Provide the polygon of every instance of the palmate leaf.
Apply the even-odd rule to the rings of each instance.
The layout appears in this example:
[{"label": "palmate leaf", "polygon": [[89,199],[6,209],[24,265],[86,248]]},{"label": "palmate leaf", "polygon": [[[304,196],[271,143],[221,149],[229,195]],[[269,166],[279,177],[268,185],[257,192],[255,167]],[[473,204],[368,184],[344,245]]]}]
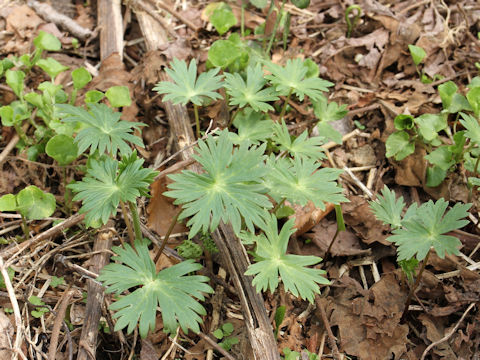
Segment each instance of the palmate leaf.
[{"label": "palmate leaf", "polygon": [[462,204],[458,203],[449,211],[445,214],[448,204],[443,198],[434,203],[432,200],[423,204],[414,211],[414,216],[405,216],[402,222],[402,227],[393,231],[393,235],[387,239],[393,242],[398,246],[398,260],[406,260],[410,259],[414,256],[420,261],[424,259],[432,246],[439,257],[444,258],[445,254],[459,254],[458,248],[462,243],[454,236],[444,235],[450,231],[458,229],[468,224],[470,221],[463,219],[469,215],[467,211],[472,204]]},{"label": "palmate leaf", "polygon": [[323,145],[323,141],[321,137],[312,137],[308,138],[308,131],[306,130],[300,135],[292,141],[292,137],[289,132],[283,118],[281,124],[277,123],[274,124],[274,133],[273,140],[280,145],[280,150],[289,152],[294,157],[309,157],[316,160],[325,159],[324,149],[320,146]]},{"label": "palmate leaf", "polygon": [[338,186],[336,180],[343,171],[338,169],[326,168],[319,169],[320,165],[310,158],[296,158],[292,160],[281,158],[277,160],[271,155],[267,163],[269,170],[267,178],[267,182],[270,189],[270,193],[277,198],[284,198],[290,202],[304,206],[308,201],[312,201],[315,206],[323,210],[325,209],[325,202],[329,202],[335,204],[342,202],[348,201],[342,194],[342,188]]},{"label": "palmate leaf", "polygon": [[201,73],[197,80],[197,67],[195,59],[191,61],[188,67],[185,61],[174,58],[170,64],[172,69],[166,69],[167,74],[171,77],[174,82],[164,81],[160,82],[152,89],[161,94],[166,94],[162,101],[170,101],[174,104],[181,104],[185,105],[189,102],[199,106],[203,106],[207,99],[220,99],[221,95],[215,91],[222,86],[222,76],[218,74],[220,68],[212,69],[206,72]]},{"label": "palmate leaf", "polygon": [[98,160],[92,160],[86,176],[79,182],[67,186],[77,193],[73,200],[82,200],[81,213],[86,213],[86,220],[87,224],[91,223],[95,220],[100,219],[105,225],[111,215],[115,215],[120,201],[127,202],[135,202],[137,197],[147,195],[149,186],[158,172],[142,167],[144,160],[137,158],[135,151],[130,157],[126,157],[120,162],[105,156]]},{"label": "palmate leaf", "polygon": [[295,220],[291,219],[284,224],[279,234],[275,215],[271,214],[268,217],[267,224],[264,233],[256,237],[256,242],[257,246],[255,252],[256,263],[249,266],[245,274],[255,276],[252,283],[256,288],[258,292],[269,289],[272,293],[277,287],[279,282],[279,275],[284,285],[285,290],[290,292],[295,296],[299,296],[303,299],[306,299],[313,303],[315,294],[320,292],[318,284],[329,284],[330,282],[324,277],[325,271],[318,269],[306,267],[319,263],[322,259],[315,256],[306,256],[286,254],[289,238],[294,232],[293,225]]},{"label": "palmate leaf", "polygon": [[230,222],[237,235],[241,229],[242,219],[248,229],[253,231],[255,224],[263,228],[266,209],[273,207],[265,194],[267,190],[262,184],[262,178],[267,171],[263,161],[265,145],[258,147],[251,147],[247,144],[242,144],[239,148],[233,149],[233,144],[228,135],[228,131],[224,130],[217,137],[209,136],[206,141],[200,140],[196,149],[195,159],[201,164],[205,172],[201,174],[188,170],[168,176],[175,182],[168,186],[171,191],[167,191],[164,195],[175,198],[175,204],[183,204],[183,210],[179,219],[193,216],[186,224],[191,227],[189,235],[190,238],[200,231],[215,230],[221,220],[226,223]]},{"label": "palmate leaf", "polygon": [[268,102],[279,100],[276,90],[271,87],[263,89],[267,81],[264,78],[263,71],[259,63],[255,67],[249,66],[246,70],[247,75],[246,76],[246,83],[239,73],[232,74],[228,73],[225,73],[225,87],[228,94],[231,96],[230,101],[230,105],[237,105],[241,108],[249,105],[254,110],[258,112],[267,112],[274,109]]},{"label": "palmate leaf", "polygon": [[303,102],[305,95],[317,101],[322,95],[322,92],[327,92],[329,87],[333,86],[335,84],[317,77],[306,77],[308,70],[301,59],[288,59],[285,67],[269,62],[266,63],[266,67],[271,73],[271,75],[267,75],[266,77],[281,95],[288,96],[291,91]]},{"label": "palmate leaf", "polygon": [[480,146],[480,125],[478,121],[472,116],[464,113],[461,113],[462,118],[460,121],[462,125],[466,128],[465,136],[471,140],[472,142],[478,146]]},{"label": "palmate leaf", "polygon": [[392,228],[397,228],[401,227],[402,223],[402,212],[405,206],[404,200],[401,195],[397,200],[394,190],[389,190],[387,186],[385,185],[381,192],[382,196],[378,196],[377,200],[368,202],[370,207],[374,213],[377,219],[381,220],[384,224],[388,224],[392,226]]},{"label": "palmate leaf", "polygon": [[213,289],[207,284],[209,279],[205,276],[193,275],[186,275],[200,269],[201,265],[196,263],[192,260],[187,260],[156,273],[155,266],[150,257],[147,244],[136,241],[134,250],[130,245],[126,244],[124,248],[114,246],[113,250],[117,255],[114,259],[122,263],[112,263],[105,266],[97,279],[106,285],[108,294],[114,292],[119,294],[134,287],[140,286],[136,290],[112,304],[109,309],[117,311],[114,317],[118,319],[115,326],[115,331],[128,327],[126,332],[131,333],[139,322],[140,337],[145,338],[149,330],[155,330],[156,310],[157,306],[160,306],[165,332],[174,333],[179,325],[186,334],[189,328],[198,333],[200,329],[198,324],[203,322],[199,315],[206,315],[206,310],[194,298],[204,301],[204,293],[212,293]]},{"label": "palmate leaf", "polygon": [[273,121],[267,118],[266,114],[254,111],[250,108],[245,108],[236,115],[233,125],[238,129],[238,134],[231,132],[229,134],[230,138],[234,144],[238,145],[244,143],[258,145],[260,141],[265,141],[272,136],[273,125]]},{"label": "palmate leaf", "polygon": [[75,138],[75,142],[78,143],[79,153],[83,153],[86,149],[90,148],[91,154],[98,150],[101,154],[108,152],[112,157],[116,157],[118,151],[123,155],[128,155],[133,151],[128,143],[144,147],[141,138],[132,134],[134,130],[138,130],[146,124],[120,120],[121,112],[116,112],[104,104],[89,103],[88,106],[89,111],[82,108],[66,104],[59,104],[55,106],[60,109],[60,115],[64,122],[70,123],[79,122],[85,125]]}]

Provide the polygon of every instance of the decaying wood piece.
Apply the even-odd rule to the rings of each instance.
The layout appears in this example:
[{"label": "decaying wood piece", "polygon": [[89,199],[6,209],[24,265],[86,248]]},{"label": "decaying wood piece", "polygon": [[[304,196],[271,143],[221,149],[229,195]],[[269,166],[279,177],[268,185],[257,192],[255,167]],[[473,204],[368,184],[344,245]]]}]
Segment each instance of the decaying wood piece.
[{"label": "decaying wood piece", "polygon": [[93,35],[93,32],[89,29],[83,27],[69,17],[55,10],[51,5],[34,0],[30,0],[26,3],[40,16],[46,21],[54,23],[69,31],[71,34],[80,39],[85,40]]},{"label": "decaying wood piece", "polygon": [[177,38],[176,34],[162,17],[156,13],[154,7],[149,3],[145,3],[140,0],[131,0],[129,4],[134,11],[139,23],[142,34],[143,34],[146,46],[149,51],[153,50],[157,50],[168,42],[167,31],[173,38]]},{"label": "decaying wood piece", "polygon": [[123,26],[121,10],[121,0],[98,0],[97,4],[98,10],[98,25],[100,28],[100,56],[102,61],[107,58],[113,53],[118,53],[123,60]]},{"label": "decaying wood piece", "polygon": [[[245,250],[239,239],[235,236],[230,225],[221,223],[219,227],[212,235],[219,250],[220,256],[233,281],[242,306],[247,332],[256,360],[279,360],[280,358],[275,339],[273,335],[273,330],[266,312],[262,295],[256,292],[252,284],[252,277],[244,275],[249,264],[249,260]],[[169,102],[164,102],[170,128],[177,142],[178,150],[185,148],[195,140],[189,118],[185,106],[179,105],[173,105]],[[187,159],[193,154],[193,147],[181,152],[182,161]],[[192,168],[198,172],[198,166],[194,164]],[[161,77],[164,81],[167,77],[162,73]]]},{"label": "decaying wood piece", "polygon": [[[102,304],[104,299],[104,289],[102,285],[93,279],[87,279],[87,301],[85,317],[80,339],[77,360],[94,360],[96,351],[98,326],[101,315]],[[112,219],[107,224],[101,228],[96,237],[93,250],[95,253],[90,260],[91,262],[90,271],[98,274],[103,267],[109,262],[110,254],[110,250],[112,246],[112,240],[115,234],[114,223]]]}]

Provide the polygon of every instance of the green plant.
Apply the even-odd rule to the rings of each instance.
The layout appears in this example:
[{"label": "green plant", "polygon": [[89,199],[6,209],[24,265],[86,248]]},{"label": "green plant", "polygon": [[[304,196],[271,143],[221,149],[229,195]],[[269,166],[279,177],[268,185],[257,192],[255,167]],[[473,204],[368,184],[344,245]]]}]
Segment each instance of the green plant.
[{"label": "green plant", "polygon": [[393,235],[386,239],[397,245],[397,261],[404,261],[404,267],[408,269],[408,265],[412,265],[411,259],[415,258],[418,262],[424,261],[415,282],[410,289],[402,319],[404,318],[415,290],[419,283],[432,248],[440,258],[444,258],[446,254],[460,255],[459,250],[461,243],[456,237],[446,234],[454,230],[462,228],[470,222],[465,219],[472,204],[456,204],[447,212],[448,202],[442,198],[435,202],[431,200],[419,206],[415,203],[409,206],[403,215],[405,204],[402,197],[396,198],[394,191],[390,190],[385,186],[377,200],[369,202],[370,207],[378,219],[391,226]]},{"label": "green plant", "polygon": [[[345,20],[347,24],[347,29],[346,38],[350,38],[352,32],[355,27],[360,19],[360,18],[362,14],[362,10],[360,6],[353,4],[355,5],[351,5],[346,9],[345,14]],[[350,14],[352,11],[356,11],[356,13],[353,18],[353,22],[350,18]]]},{"label": "green plant", "polygon": [[[475,175],[469,178],[469,182],[473,184],[477,181],[480,138],[480,126],[478,122],[480,118],[479,106],[480,102],[480,82],[479,78],[474,78],[469,86],[466,97],[458,92],[458,87],[451,81],[445,82],[438,87],[439,94],[442,101],[443,111],[437,114],[423,114],[417,117],[403,114],[397,116],[393,122],[397,131],[390,135],[386,143],[386,156],[401,160],[415,152],[417,146],[424,147],[427,152],[425,158],[431,166],[427,167],[426,185],[431,187],[439,185],[445,178],[449,172],[453,171],[459,164],[463,164],[467,170]],[[442,132],[447,135],[447,140],[441,136]],[[453,117],[453,123],[447,120]]]},{"label": "green plant", "polygon": [[299,353],[288,348],[284,348],[283,350],[284,356],[285,354],[284,360],[304,360],[302,359],[311,360],[317,360],[318,358],[317,354],[312,353],[307,350],[302,350],[302,353]]},{"label": "green plant", "polygon": [[198,110],[198,106],[203,106],[209,101],[221,98],[220,94],[216,92],[221,86],[222,75],[218,75],[219,68],[212,69],[197,76],[197,68],[196,61],[192,60],[187,68],[186,63],[175,58],[171,64],[172,69],[166,69],[167,74],[171,77],[174,83],[163,81],[157,84],[154,90],[161,94],[165,94],[164,101],[170,100],[174,104],[181,104],[185,105],[189,102],[194,103],[194,109],[197,133],[197,137],[200,138],[200,126]]},{"label": "green plant", "polygon": [[17,195],[9,194],[0,197],[0,211],[18,211],[22,217],[22,228],[24,232],[25,239],[29,239],[29,229],[26,220],[40,220],[50,216],[54,213],[56,206],[55,198],[52,194],[43,192],[42,190],[33,185],[30,185],[20,191]]},{"label": "green plant", "polygon": [[229,323],[224,323],[222,326],[217,329],[212,333],[215,337],[216,338],[221,341],[218,345],[220,346],[227,351],[230,351],[232,346],[239,343],[239,339],[235,336],[231,336],[234,330],[234,328],[233,324]]},{"label": "green plant", "polygon": [[117,320],[114,331],[120,330],[127,327],[128,334],[132,332],[138,323],[141,337],[145,338],[149,330],[154,331],[157,305],[161,310],[165,332],[174,333],[179,325],[185,333],[190,329],[196,332],[201,331],[198,324],[202,321],[199,315],[205,315],[206,311],[194,298],[204,301],[204,293],[210,293],[214,290],[207,284],[208,278],[200,275],[186,275],[200,269],[201,265],[195,263],[191,260],[187,260],[161,271],[157,273],[153,262],[150,257],[146,242],[136,240],[134,248],[127,244],[123,248],[114,246],[113,250],[117,255],[114,259],[122,263],[111,263],[104,267],[98,279],[106,285],[109,293],[113,292],[120,296],[123,292],[138,286],[136,290],[125,296],[121,296],[110,308],[117,311],[114,316]]},{"label": "green plant", "polygon": [[31,315],[36,318],[40,318],[46,313],[50,312],[49,308],[46,306],[45,302],[38,297],[36,296],[30,296],[28,300],[32,305],[36,306],[35,310],[31,310]]}]

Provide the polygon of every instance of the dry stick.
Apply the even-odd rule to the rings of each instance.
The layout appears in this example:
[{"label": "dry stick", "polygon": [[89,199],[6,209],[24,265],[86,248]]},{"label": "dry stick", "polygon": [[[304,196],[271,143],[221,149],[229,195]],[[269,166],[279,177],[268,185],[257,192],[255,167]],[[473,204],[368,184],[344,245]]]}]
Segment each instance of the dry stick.
[{"label": "dry stick", "polygon": [[174,227],[177,222],[179,216],[182,210],[181,210],[179,211],[178,211],[174,218],[171,221],[170,225],[159,249],[155,257],[154,262],[155,263],[157,262],[164,250],[168,240],[172,232]]},{"label": "dry stick", "polygon": [[162,1],[159,1],[147,0],[151,3],[157,6],[166,11],[175,17],[186,25],[193,30],[193,31],[198,32],[200,28],[194,24],[194,23],[187,19],[182,15],[178,12],[168,6]]},{"label": "dry stick", "polygon": [[463,321],[466,316],[469,312],[475,305],[475,303],[471,303],[464,313],[463,314],[460,319],[452,330],[451,330],[442,338],[430,344],[424,351],[422,355],[420,360],[424,360],[429,351],[434,347],[440,344],[441,343],[446,341],[455,333],[459,326]]},{"label": "dry stick", "polygon": [[338,348],[336,344],[336,339],[332,331],[324,308],[322,303],[318,297],[316,297],[315,300],[318,309],[319,309],[321,317],[327,332],[329,340],[329,342],[332,352],[332,354],[335,360],[340,360],[340,354]]},{"label": "dry stick", "polygon": [[[87,279],[87,301],[84,324],[83,323],[79,344],[79,350],[77,356],[77,360],[87,360],[95,351],[97,344],[98,325],[101,315],[101,308],[104,298],[104,291],[103,286],[93,279]],[[103,226],[97,235],[94,245],[94,252],[100,252],[91,257],[92,265],[90,270],[95,273],[99,273],[109,260],[110,254],[104,250],[111,250],[113,236],[115,235],[114,220],[109,220],[107,225]]]},{"label": "dry stick", "polygon": [[64,293],[60,301],[61,301],[60,305],[57,312],[52,331],[49,348],[48,359],[51,360],[55,360],[60,332],[60,330],[63,324],[66,312],[68,306],[70,301],[74,294],[74,290],[69,290]]},{"label": "dry stick", "polygon": [[44,20],[60,25],[67,30],[72,34],[78,38],[84,40],[92,36],[93,32],[90,30],[81,26],[71,18],[65,15],[58,12],[48,4],[33,0],[28,1],[28,5],[36,11]]},{"label": "dry stick", "polygon": [[173,30],[171,25],[169,24],[159,15],[155,11],[151,6],[145,4],[140,0],[135,0],[130,3],[134,6],[138,6],[139,9],[145,12],[149,15],[154,19],[160,23],[160,24],[174,39],[178,38],[178,37],[177,33]]},{"label": "dry stick", "polygon": [[[15,134],[4,149],[0,155],[0,167],[6,159],[9,154],[13,149],[16,145],[20,139],[19,135]],[[29,123],[25,123],[22,128],[22,130],[25,134],[27,132],[29,125]]]},{"label": "dry stick", "polygon": [[20,244],[16,244],[5,249],[0,252],[0,256],[8,259],[7,265],[13,263],[16,257],[20,255],[24,250],[31,247],[35,245],[41,241],[55,236],[59,234],[64,230],[77,224],[83,220],[86,214],[75,214],[69,218],[44,232],[37,235],[29,240],[25,241]]},{"label": "dry stick", "polygon": [[236,360],[236,358],[235,358],[215,342],[211,337],[200,332],[201,333],[198,333],[199,336],[212,346],[226,358],[229,360]]},{"label": "dry stick", "polygon": [[12,285],[7,271],[7,267],[4,263],[2,255],[0,257],[0,271],[4,279],[4,283],[8,293],[11,304],[13,309],[16,327],[16,337],[14,345],[14,354],[12,358],[13,360],[17,359],[18,354],[21,354],[22,358],[26,358],[21,351],[22,331],[22,323],[20,311],[14,290]]}]

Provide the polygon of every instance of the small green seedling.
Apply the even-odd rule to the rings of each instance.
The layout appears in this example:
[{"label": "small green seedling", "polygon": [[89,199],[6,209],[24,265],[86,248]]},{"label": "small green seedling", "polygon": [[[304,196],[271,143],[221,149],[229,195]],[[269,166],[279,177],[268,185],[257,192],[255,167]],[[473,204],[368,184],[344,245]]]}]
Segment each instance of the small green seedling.
[{"label": "small green seedling", "polygon": [[[13,268],[9,267],[7,269],[7,273],[10,281],[13,280],[13,279],[15,275],[15,270]],[[4,277],[2,275],[0,278],[0,287],[1,289],[5,289],[6,288],[5,281]]]},{"label": "small green seedling", "polygon": [[316,354],[312,353],[305,349],[300,353],[299,353],[288,348],[284,348],[283,351],[285,357],[282,359],[287,360],[304,360],[302,359],[309,360],[318,360],[318,356]]},{"label": "small green seedling", "polygon": [[28,300],[32,305],[37,306],[35,309],[31,311],[31,315],[36,318],[41,318],[42,316],[50,311],[43,300],[40,298],[36,296],[30,296]]},{"label": "small green seedling", "polygon": [[164,331],[168,333],[174,333],[179,325],[186,334],[190,328],[196,333],[200,331],[199,325],[202,321],[199,315],[206,315],[206,311],[195,299],[204,300],[204,293],[212,293],[213,289],[207,284],[209,278],[198,275],[187,275],[200,269],[201,265],[195,263],[191,260],[187,260],[156,273],[154,262],[151,260],[148,248],[145,242],[137,241],[134,248],[126,243],[125,248],[114,247],[113,251],[118,255],[114,258],[119,263],[111,263],[104,267],[98,279],[107,286],[107,292],[119,295],[130,288],[138,288],[111,305],[110,309],[118,311],[114,316],[117,320],[114,331],[120,330],[127,327],[128,333],[132,333],[138,322],[141,337],[145,338],[149,330],[153,331],[155,327],[156,312],[157,306],[161,309],[164,327]]},{"label": "small green seedling", "polygon": [[206,105],[208,101],[220,99],[221,95],[216,92],[221,86],[222,75],[218,75],[219,68],[212,69],[207,72],[200,74],[197,79],[197,67],[195,59],[190,62],[188,69],[185,61],[181,61],[175,58],[171,64],[172,69],[166,69],[167,74],[171,77],[174,82],[162,81],[153,89],[160,94],[166,94],[163,99],[165,101],[171,100],[173,104],[181,104],[185,105],[189,102],[193,102],[196,123],[197,137],[200,138],[200,124],[198,110],[198,106]]},{"label": "small green seedling", "polygon": [[52,276],[50,284],[51,287],[54,288],[59,287],[57,286],[61,285],[65,284],[65,281],[63,277],[60,277]]},{"label": "small green seedling", "polygon": [[203,253],[203,249],[200,245],[195,243],[192,240],[188,239],[186,240],[185,240],[178,246],[176,248],[177,251],[180,256],[186,259],[193,259],[197,260],[201,257]]},{"label": "small green seedling", "polygon": [[277,307],[274,317],[275,326],[274,335],[276,339],[278,336],[279,331],[284,318],[285,317],[286,307],[282,305],[282,306]]},{"label": "small green seedling", "polygon": [[235,16],[232,11],[231,7],[227,4],[223,2],[215,2],[208,5],[207,6],[204,11],[210,22],[215,28],[220,35],[225,34],[229,29],[237,24],[237,20]]},{"label": "small green seedling", "polygon": [[235,336],[231,336],[234,330],[234,328],[233,324],[229,323],[224,323],[222,326],[214,331],[213,334],[217,339],[222,341],[218,344],[220,346],[227,351],[230,351],[232,346],[239,343],[239,339]]},{"label": "small green seedling", "polygon": [[419,206],[415,203],[409,206],[404,215],[405,204],[402,197],[396,198],[394,191],[390,190],[385,186],[377,200],[369,202],[370,206],[376,217],[384,223],[391,226],[393,235],[386,239],[397,245],[397,261],[403,261],[408,270],[407,276],[411,276],[412,258],[423,262],[415,283],[411,286],[402,317],[404,321],[414,292],[419,283],[430,254],[433,249],[440,258],[444,258],[446,254],[459,255],[460,239],[446,234],[454,230],[460,229],[470,222],[465,219],[472,204],[463,204],[457,203],[451,210],[446,211],[449,203],[442,198],[435,202],[431,200]]},{"label": "small green seedling", "polygon": [[30,185],[19,192],[17,195],[9,194],[0,197],[0,211],[16,211],[20,213],[22,217],[22,225],[26,240],[29,236],[29,229],[26,220],[40,220],[50,216],[53,214],[56,208],[56,202],[53,194],[43,192],[42,190],[33,185]]},{"label": "small green seedling", "polygon": [[[347,24],[347,29],[346,38],[350,38],[351,35],[353,30],[356,26],[362,14],[362,10],[360,6],[358,5],[353,4],[353,5],[348,6],[345,12],[345,20]],[[353,18],[353,22],[350,17],[350,13],[353,11],[357,12],[356,13]]]}]

